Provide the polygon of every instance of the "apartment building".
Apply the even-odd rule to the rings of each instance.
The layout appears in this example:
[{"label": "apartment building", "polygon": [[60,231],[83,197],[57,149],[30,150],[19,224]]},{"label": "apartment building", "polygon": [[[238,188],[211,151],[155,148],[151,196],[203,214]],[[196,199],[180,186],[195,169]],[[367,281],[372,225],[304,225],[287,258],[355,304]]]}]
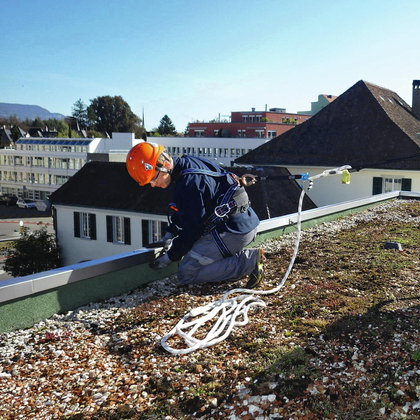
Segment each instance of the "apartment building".
[{"label": "apartment building", "polygon": [[195,137],[160,137],[154,138],[152,137],[147,140],[155,142],[163,145],[172,156],[191,155],[201,157],[225,166],[234,166],[234,160],[255,149],[270,140],[263,138],[230,138],[208,137],[197,138]]},{"label": "apartment building", "polygon": [[[22,137],[15,143],[14,147],[0,148],[0,194],[4,194],[44,201],[57,189],[65,183],[89,161],[124,162],[128,151],[136,144],[143,140],[135,139],[133,133],[112,133],[112,138],[60,138]],[[205,158],[226,166],[232,166],[235,159],[240,157],[263,144],[269,140],[262,138],[228,139],[216,138],[163,137],[152,137],[147,140],[156,142],[165,146],[172,156],[193,155]]]},{"label": "apartment building", "polygon": [[[57,138],[23,137],[16,141],[14,148],[8,148],[0,149],[0,193],[37,200],[46,200],[50,194],[66,182],[90,160],[90,156],[96,154],[122,156],[120,160],[124,159],[129,149],[142,140],[136,140],[133,133],[112,133],[112,138]],[[108,161],[113,159],[108,157]]]},{"label": "apartment building", "polygon": [[273,108],[263,111],[258,111],[254,108],[250,111],[243,111],[231,112],[229,120],[220,118],[209,122],[201,122],[189,123],[189,136],[192,137],[253,138],[272,139],[286,132],[309,119],[311,115],[287,113],[285,108]]}]

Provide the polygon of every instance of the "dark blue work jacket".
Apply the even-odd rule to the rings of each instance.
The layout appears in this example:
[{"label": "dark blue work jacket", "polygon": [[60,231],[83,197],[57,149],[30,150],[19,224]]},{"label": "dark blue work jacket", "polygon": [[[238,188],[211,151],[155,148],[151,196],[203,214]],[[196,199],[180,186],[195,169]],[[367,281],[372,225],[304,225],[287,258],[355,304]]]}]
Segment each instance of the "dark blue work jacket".
[{"label": "dark blue work jacket", "polygon": [[[206,160],[191,156],[184,156],[180,158],[173,157],[174,167],[171,178],[174,183],[173,202],[176,206],[177,210],[172,217],[172,222],[167,231],[174,233],[174,224],[181,228],[168,253],[169,258],[173,261],[178,261],[191,249],[194,244],[203,234],[205,230],[205,222],[213,213],[216,206],[220,204],[224,194],[234,182],[230,176],[217,177],[201,174],[193,174],[181,175],[183,170],[189,168],[195,168],[208,170],[219,173],[223,171],[219,166]],[[237,214],[218,224],[216,228],[219,233],[226,232],[244,234],[250,232],[259,225],[259,218],[250,206],[245,212]]]}]

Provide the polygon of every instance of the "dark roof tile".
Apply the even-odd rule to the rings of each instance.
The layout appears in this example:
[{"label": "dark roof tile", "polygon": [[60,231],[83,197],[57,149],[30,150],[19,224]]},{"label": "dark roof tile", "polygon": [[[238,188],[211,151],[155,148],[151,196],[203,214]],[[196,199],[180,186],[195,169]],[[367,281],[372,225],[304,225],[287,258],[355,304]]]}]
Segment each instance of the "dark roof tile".
[{"label": "dark roof tile", "polygon": [[[125,163],[117,162],[101,162],[95,161],[88,163],[68,181],[50,196],[50,201],[54,204],[94,208],[131,211],[152,214],[166,214],[167,205],[171,200],[171,188],[166,189],[152,188],[149,184],[141,188],[128,174]],[[261,220],[296,212],[301,188],[295,181],[274,181],[267,180],[258,182],[252,186],[246,187],[253,207]],[[281,168],[265,168],[263,172],[254,170],[250,172],[261,176],[282,175],[291,174],[285,169]],[[249,172],[245,167],[229,168],[239,176]],[[305,195],[304,209],[311,209],[317,206]]]}]

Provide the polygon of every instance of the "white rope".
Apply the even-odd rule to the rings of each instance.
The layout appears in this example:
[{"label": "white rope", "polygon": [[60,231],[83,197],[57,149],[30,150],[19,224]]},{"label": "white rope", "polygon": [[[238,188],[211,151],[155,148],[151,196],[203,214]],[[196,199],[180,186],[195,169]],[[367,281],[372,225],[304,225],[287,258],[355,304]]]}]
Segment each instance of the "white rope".
[{"label": "white rope", "polygon": [[[265,307],[266,303],[256,295],[267,295],[276,293],[282,288],[288,277],[292,269],[298,251],[301,233],[301,212],[304,198],[306,191],[312,187],[312,180],[331,175],[341,174],[351,167],[346,165],[339,168],[324,171],[320,174],[306,178],[310,182],[303,181],[298,207],[297,226],[297,235],[293,254],[287,270],[281,282],[274,289],[262,291],[242,288],[233,289],[227,292],[218,301],[193,309],[184,316],[173,329],[162,338],[161,343],[162,347],[170,353],[179,355],[187,354],[196,350],[212,346],[226,339],[230,334],[233,328],[237,326],[244,326],[249,322],[248,311],[255,306]],[[194,335],[200,328],[217,316],[218,317],[211,329],[207,333],[203,339],[195,338]],[[183,339],[187,347],[178,349],[167,344],[167,340],[176,335]],[[238,296],[227,299],[229,296],[237,293],[245,293]]]}]

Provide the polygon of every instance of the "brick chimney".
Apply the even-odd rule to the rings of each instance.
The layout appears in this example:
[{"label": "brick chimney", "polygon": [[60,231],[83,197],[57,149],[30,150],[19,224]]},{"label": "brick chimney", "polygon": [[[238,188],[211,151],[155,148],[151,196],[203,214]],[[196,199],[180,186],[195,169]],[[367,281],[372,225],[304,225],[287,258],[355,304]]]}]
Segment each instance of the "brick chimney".
[{"label": "brick chimney", "polygon": [[412,105],[412,112],[415,117],[419,120],[420,120],[420,80],[413,80],[413,84]]}]

